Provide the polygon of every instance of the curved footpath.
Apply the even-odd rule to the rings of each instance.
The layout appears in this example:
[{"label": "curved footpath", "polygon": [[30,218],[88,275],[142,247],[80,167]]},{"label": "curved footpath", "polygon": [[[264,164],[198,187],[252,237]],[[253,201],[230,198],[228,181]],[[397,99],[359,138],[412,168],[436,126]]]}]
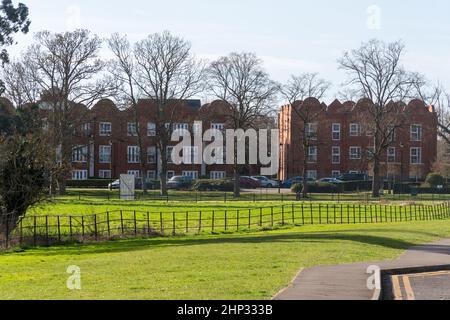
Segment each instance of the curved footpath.
[{"label": "curved footpath", "polygon": [[322,266],[303,269],[286,289],[283,290],[274,297],[275,300],[376,300],[380,299],[380,290],[374,289],[372,290],[368,289],[368,280],[371,275],[367,273],[369,266],[379,266],[382,274],[397,274],[414,273],[450,269],[450,239],[446,239],[430,244],[417,246],[410,249],[403,254],[396,260],[377,262],[361,263],[348,265],[326,266]]}]

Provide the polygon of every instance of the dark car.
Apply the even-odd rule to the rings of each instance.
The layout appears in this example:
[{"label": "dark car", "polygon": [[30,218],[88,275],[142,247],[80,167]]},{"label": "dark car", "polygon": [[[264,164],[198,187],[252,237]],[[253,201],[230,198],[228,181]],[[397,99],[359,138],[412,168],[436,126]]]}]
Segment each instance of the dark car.
[{"label": "dark car", "polygon": [[[146,179],[145,183],[147,190],[153,190],[159,188],[160,184],[159,185],[159,181],[147,180]],[[108,185],[108,188],[109,190],[120,189],[120,179],[118,179]],[[140,190],[142,189],[142,179],[138,178],[136,178],[135,181],[135,189]]]},{"label": "dark car", "polygon": [[353,173],[346,173],[348,174],[343,174],[337,177],[336,179],[337,179],[344,182],[351,181],[366,181],[370,180],[368,175],[363,173],[357,173],[359,174]]},{"label": "dark car", "polygon": [[178,190],[188,189],[192,186],[193,182],[193,180],[191,177],[185,176],[173,176],[167,183],[167,189]]},{"label": "dark car", "polygon": [[[303,182],[303,177],[298,176],[286,180],[282,182],[281,187],[284,188],[292,188],[293,185],[298,184],[304,183]],[[312,182],[315,180],[307,177],[307,181]]]},{"label": "dark car", "polygon": [[254,189],[261,188],[261,183],[257,180],[247,176],[244,176],[240,177],[240,186],[243,188],[250,189]]}]

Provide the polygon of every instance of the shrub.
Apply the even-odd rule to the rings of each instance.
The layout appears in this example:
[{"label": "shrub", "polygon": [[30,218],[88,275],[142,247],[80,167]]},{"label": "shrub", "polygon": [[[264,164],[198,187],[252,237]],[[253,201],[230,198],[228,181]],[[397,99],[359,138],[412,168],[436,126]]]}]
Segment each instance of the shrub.
[{"label": "shrub", "polygon": [[[308,183],[308,193],[335,193],[339,192],[339,188],[337,185],[330,183],[320,182],[316,182],[314,183]],[[303,184],[294,184],[291,189],[293,193],[301,193],[303,190]]]},{"label": "shrub", "polygon": [[206,180],[197,180],[194,184],[192,188],[195,191],[217,191],[230,192],[234,190],[234,184],[232,180],[210,180],[204,179]]},{"label": "shrub", "polygon": [[346,181],[339,184],[341,188],[342,191],[346,192],[365,191],[370,191],[372,188],[372,181],[366,180],[364,181]]},{"label": "shrub", "polygon": [[109,184],[113,182],[115,180],[109,179],[90,179],[88,180],[71,180],[67,181],[67,185],[68,187],[77,188],[107,188]]},{"label": "shrub", "polygon": [[436,173],[429,173],[427,177],[425,182],[427,187],[428,186],[434,188],[441,185],[442,186],[446,185],[445,184],[445,178],[442,176]]}]

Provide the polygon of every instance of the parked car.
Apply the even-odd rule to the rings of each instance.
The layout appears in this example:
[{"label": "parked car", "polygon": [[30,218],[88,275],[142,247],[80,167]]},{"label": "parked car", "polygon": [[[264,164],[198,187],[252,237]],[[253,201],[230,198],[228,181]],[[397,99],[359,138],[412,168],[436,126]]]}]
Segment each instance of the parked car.
[{"label": "parked car", "polygon": [[173,176],[167,183],[167,189],[172,190],[178,190],[187,189],[191,187],[193,183],[194,182],[192,178],[187,176]]},{"label": "parked car", "polygon": [[[296,184],[300,184],[303,183],[303,177],[298,176],[286,180],[281,183],[281,187],[284,188],[292,188],[292,186]],[[315,180],[311,178],[307,178],[308,183],[309,182],[313,182]]]},{"label": "parked car", "polygon": [[262,187],[268,188],[272,188],[277,187],[279,186],[279,182],[274,180],[272,180],[264,176],[252,176],[252,178],[257,179],[260,183]]},{"label": "parked car", "polygon": [[[152,190],[158,188],[159,186],[159,181],[147,180],[145,182],[147,190]],[[111,190],[120,189],[120,179],[118,179],[108,185],[108,189]],[[140,178],[136,178],[135,181],[135,189],[139,190],[142,189],[142,179]]]},{"label": "parked car", "polygon": [[261,188],[262,185],[261,185],[260,181],[251,177],[247,176],[244,176],[240,177],[240,186],[243,188],[250,189],[254,189]]},{"label": "parked car", "polygon": [[350,181],[366,181],[370,180],[368,175],[363,173],[355,174],[357,173],[346,173],[348,174],[343,174],[337,177],[337,179],[343,182]]},{"label": "parked car", "polygon": [[336,184],[338,184],[344,182],[336,178],[323,178],[316,181],[320,182]]}]

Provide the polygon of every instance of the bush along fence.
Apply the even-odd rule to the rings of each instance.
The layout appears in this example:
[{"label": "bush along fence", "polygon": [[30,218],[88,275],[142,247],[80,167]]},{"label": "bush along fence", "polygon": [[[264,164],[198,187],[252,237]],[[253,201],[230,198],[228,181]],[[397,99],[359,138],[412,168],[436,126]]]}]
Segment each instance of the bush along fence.
[{"label": "bush along fence", "polygon": [[1,236],[1,247],[9,247],[20,245],[35,246],[71,242],[97,241],[125,237],[141,237],[170,236],[209,233],[220,233],[271,229],[277,227],[292,225],[359,224],[374,223],[390,223],[412,221],[443,220],[450,217],[450,202],[436,205],[423,205],[425,204],[399,206],[390,205],[352,204],[326,204],[301,202],[283,205],[243,209],[175,212],[112,211],[92,215],[73,216],[69,215],[25,216],[13,231]]},{"label": "bush along fence", "polygon": [[[287,202],[302,200],[307,201],[329,201],[342,202],[353,201],[376,202],[380,201],[380,198],[372,198],[369,193],[360,193],[356,192],[352,193],[311,193],[307,199],[299,199],[298,195],[294,193],[272,193],[264,189],[259,191],[241,193],[241,197],[235,198],[232,192],[191,192],[187,191],[170,193],[166,196],[162,196],[158,193],[150,191],[146,196],[141,193],[136,194],[134,201],[184,202],[189,202],[193,203],[204,202],[222,202],[226,203],[231,202],[262,202],[266,201]],[[77,200],[80,201],[94,201],[98,200],[117,201],[122,199],[117,192],[112,192],[106,191],[94,194],[87,191],[78,191],[71,190],[68,196],[55,196],[50,199],[61,202]],[[412,196],[409,194],[386,194],[381,197],[381,200],[385,200],[400,201],[404,200],[427,201],[450,201],[450,194],[445,194],[431,193],[423,194],[419,194]]]}]

